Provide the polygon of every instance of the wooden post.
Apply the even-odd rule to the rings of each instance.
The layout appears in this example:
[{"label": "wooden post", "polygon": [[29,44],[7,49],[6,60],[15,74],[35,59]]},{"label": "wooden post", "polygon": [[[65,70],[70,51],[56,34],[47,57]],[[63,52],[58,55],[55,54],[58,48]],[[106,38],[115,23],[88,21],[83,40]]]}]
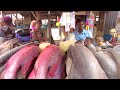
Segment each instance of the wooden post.
[{"label": "wooden post", "polygon": [[48,11],[48,27],[49,39],[50,44],[51,42],[51,29],[50,16],[50,11]]},{"label": "wooden post", "polygon": [[3,11],[1,11],[1,18],[3,18]]},{"label": "wooden post", "polygon": [[86,11],[86,19],[89,18],[90,12],[91,11]]},{"label": "wooden post", "polygon": [[2,19],[5,15],[5,11],[2,11]]},{"label": "wooden post", "polygon": [[18,21],[17,12],[16,15],[16,24],[18,27]]},{"label": "wooden post", "polygon": [[24,18],[23,20],[23,14],[22,17],[22,25],[23,23]]},{"label": "wooden post", "polygon": [[38,10],[37,13],[37,20],[40,20],[40,14]]},{"label": "wooden post", "polygon": [[11,15],[11,20],[12,18],[12,13]]},{"label": "wooden post", "polygon": [[103,34],[104,21],[104,19],[105,11],[100,11],[99,14],[99,18],[97,30],[96,36],[99,37],[97,36],[102,36]]},{"label": "wooden post", "polygon": [[15,21],[16,26],[18,26],[18,21],[17,12],[16,15],[13,14],[16,19],[16,23]]}]

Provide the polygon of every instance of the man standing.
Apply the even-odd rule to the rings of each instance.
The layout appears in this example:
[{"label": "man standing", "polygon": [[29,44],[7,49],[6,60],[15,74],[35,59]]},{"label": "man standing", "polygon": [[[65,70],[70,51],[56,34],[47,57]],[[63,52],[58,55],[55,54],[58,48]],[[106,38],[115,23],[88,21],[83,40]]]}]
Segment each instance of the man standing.
[{"label": "man standing", "polygon": [[77,24],[76,30],[72,33],[74,33],[75,37],[77,43],[82,41],[85,42],[87,38],[93,38],[92,33],[91,32],[84,29],[84,21],[81,19],[77,19],[76,22],[76,26]]}]

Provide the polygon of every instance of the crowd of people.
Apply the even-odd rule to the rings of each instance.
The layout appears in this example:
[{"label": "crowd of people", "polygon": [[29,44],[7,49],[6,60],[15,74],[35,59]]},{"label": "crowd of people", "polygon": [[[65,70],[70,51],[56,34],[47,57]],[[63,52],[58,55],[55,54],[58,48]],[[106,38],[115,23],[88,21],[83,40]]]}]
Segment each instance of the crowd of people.
[{"label": "crowd of people", "polygon": [[[107,45],[105,46],[115,46],[116,40],[117,42],[117,37],[113,37],[115,36],[109,34],[105,34],[102,36],[100,36],[99,41],[98,43],[96,40],[96,35],[97,29],[97,25],[95,24],[94,28],[93,33],[88,30],[85,29],[85,25],[86,27],[84,20],[82,20],[83,19],[79,18],[77,19],[76,20],[76,28],[75,29],[71,27],[70,26],[70,31],[69,32],[65,32],[65,29],[64,32],[65,39],[62,40],[64,40],[68,39],[68,36],[70,40],[70,37],[73,38],[73,35],[74,35],[76,42],[77,43],[81,43],[85,45],[92,43],[92,44],[96,46],[96,45],[100,46],[104,45],[103,46]],[[72,35],[70,34],[74,34]]]},{"label": "crowd of people", "polygon": [[[64,31],[65,40],[64,38],[65,41],[67,37],[71,34],[73,34],[75,37],[76,43],[80,43],[82,42],[85,46],[89,41],[89,40],[94,44],[95,39],[95,35],[94,37],[93,35],[89,30],[85,30],[85,23],[82,19],[78,18],[77,20],[76,18],[76,28],[70,27],[70,30],[71,31],[67,32]],[[12,20],[9,16],[4,16],[6,17],[3,17],[0,23],[0,43],[2,43],[2,40],[6,40],[11,39],[15,37],[15,31],[13,27]],[[41,29],[42,23],[42,21],[40,20],[32,20],[30,24],[30,31],[31,41],[36,41],[40,42],[43,41],[47,41],[47,36],[45,36],[45,35]],[[105,34],[104,36],[103,34],[103,40],[104,38],[105,42],[109,43],[109,46],[111,42],[112,44],[115,39],[116,41],[116,38],[113,38],[113,36]],[[101,40],[100,42],[102,42]]]},{"label": "crowd of people", "polygon": [[[6,16],[2,18],[0,22],[0,44],[7,40],[14,38],[15,38],[15,30],[14,26],[12,22],[12,18],[8,17],[10,16]],[[42,41],[46,41],[47,39],[42,30],[41,29],[42,21],[40,20],[35,20],[31,21],[31,22],[29,30],[30,30],[31,41],[38,41],[38,42]]]}]

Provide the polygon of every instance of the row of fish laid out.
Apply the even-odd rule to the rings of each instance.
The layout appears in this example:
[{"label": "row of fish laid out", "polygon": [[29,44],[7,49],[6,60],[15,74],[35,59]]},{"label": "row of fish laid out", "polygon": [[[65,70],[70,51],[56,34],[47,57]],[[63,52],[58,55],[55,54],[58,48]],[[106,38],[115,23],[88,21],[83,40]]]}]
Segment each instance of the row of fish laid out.
[{"label": "row of fish laid out", "polygon": [[67,77],[65,78],[70,79],[119,79],[120,77],[120,58],[119,60],[120,56],[120,45],[118,45],[113,48],[101,49],[97,46],[96,47],[92,44],[88,44],[87,47],[81,44],[73,44],[75,45],[71,45],[68,51],[68,55],[66,61],[66,65]]},{"label": "row of fish laid out", "polygon": [[[59,46],[48,43],[39,43],[39,45],[38,45],[33,42],[28,43],[17,47],[11,48],[13,49],[10,48],[5,52],[0,55],[0,78],[3,79],[119,79],[120,75],[120,63],[119,59],[120,53],[120,45],[115,46],[114,48],[110,48],[103,50],[98,47],[96,47],[92,44],[85,46],[84,45],[79,43],[75,43],[74,41],[67,41],[59,43]],[[10,42],[13,44],[17,42],[17,40],[13,39],[14,40]],[[2,45],[1,43],[1,47],[2,49]],[[7,48],[7,43],[6,46]]]},{"label": "row of fish laid out", "polygon": [[65,69],[64,60],[65,60],[59,47],[59,46],[48,43],[40,43],[39,45],[33,42],[31,42],[26,44],[25,44],[14,48],[10,50],[9,50],[1,55],[0,56],[0,78],[3,79],[61,79],[65,78],[64,69]]}]

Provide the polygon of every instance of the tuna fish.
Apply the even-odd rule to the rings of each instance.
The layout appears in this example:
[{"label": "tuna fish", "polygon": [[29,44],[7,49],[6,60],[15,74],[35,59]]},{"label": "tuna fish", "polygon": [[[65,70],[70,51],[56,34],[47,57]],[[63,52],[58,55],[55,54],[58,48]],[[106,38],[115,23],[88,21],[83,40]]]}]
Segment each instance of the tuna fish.
[{"label": "tuna fish", "polygon": [[76,45],[71,45],[69,49],[68,54],[72,60],[72,64],[70,72],[68,76],[68,79],[108,79],[108,78],[105,73],[104,71],[99,64],[97,60],[90,50],[88,48],[81,44],[74,44]]}]

